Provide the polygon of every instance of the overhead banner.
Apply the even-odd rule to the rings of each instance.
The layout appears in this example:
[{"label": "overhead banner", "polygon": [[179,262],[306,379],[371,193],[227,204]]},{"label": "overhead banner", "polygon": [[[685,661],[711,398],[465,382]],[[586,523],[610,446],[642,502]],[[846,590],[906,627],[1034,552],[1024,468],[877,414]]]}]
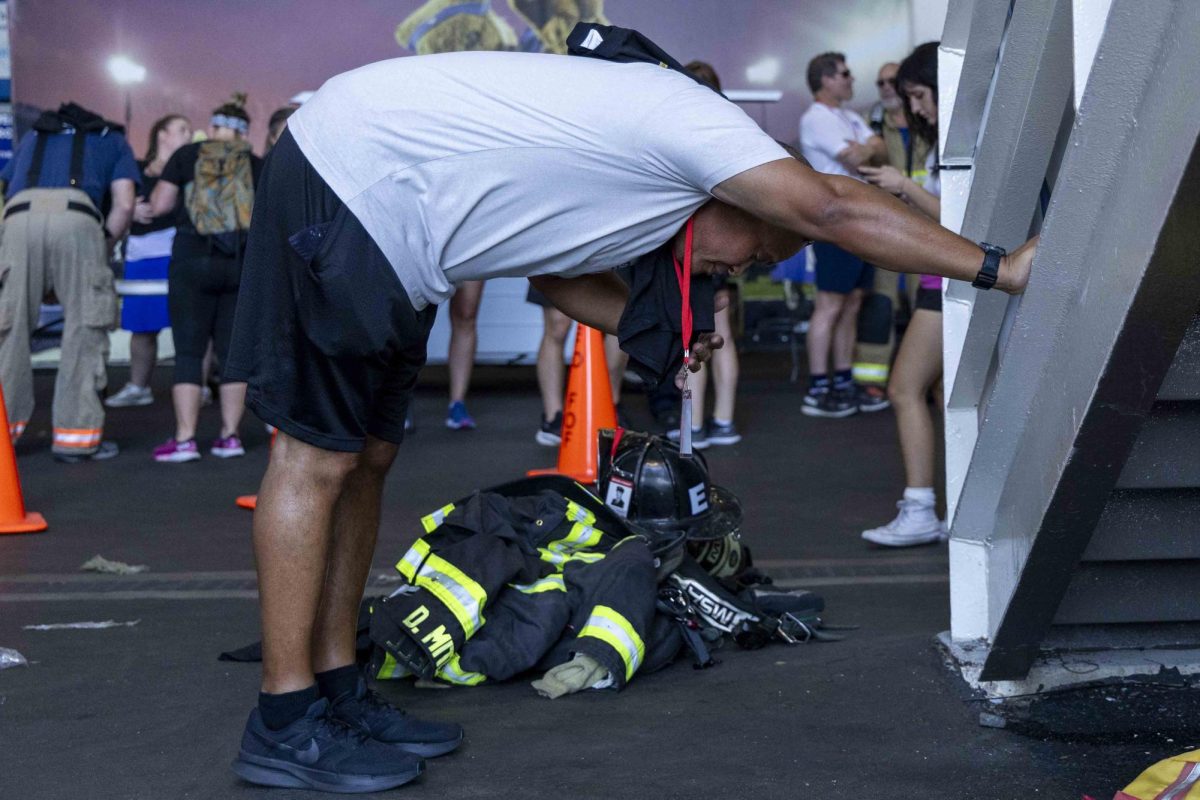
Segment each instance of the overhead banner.
[{"label": "overhead banner", "polygon": [[[261,150],[270,114],[301,92],[316,89],[333,75],[382,59],[455,50],[498,50],[562,53],[568,32],[581,19],[639,29],[683,63],[698,59],[713,64],[726,91],[752,92],[743,107],[776,138],[794,142],[800,113],[812,101],[805,77],[808,60],[823,51],[843,51],[858,81],[853,107],[868,108],[876,101],[875,73],[882,62],[901,59],[910,48],[910,0],[757,0],[735,3],[724,0],[404,0],[261,0],[251,3],[180,0],[112,0],[84,3],[74,0],[15,0],[12,48],[18,120],[33,119],[27,106],[52,107],[72,99],[114,120],[123,120],[127,101],[132,114],[131,139],[136,153],[144,152],[149,126],[166,113],[185,113],[198,128],[206,125],[210,112],[237,91],[248,93],[252,144]],[[144,67],[144,78],[121,79]]]}]

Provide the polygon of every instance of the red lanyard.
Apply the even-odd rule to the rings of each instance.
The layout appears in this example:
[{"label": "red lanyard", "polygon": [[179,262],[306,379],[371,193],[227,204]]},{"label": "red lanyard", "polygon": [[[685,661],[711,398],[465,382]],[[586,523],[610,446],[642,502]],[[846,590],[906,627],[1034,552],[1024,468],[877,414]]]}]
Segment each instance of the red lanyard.
[{"label": "red lanyard", "polygon": [[692,268],[693,234],[693,220],[689,219],[686,225],[684,259],[682,266],[673,255],[673,260],[682,299],[681,311],[684,383],[680,419],[680,434],[679,443],[681,455],[692,456],[692,424],[691,391],[687,384],[688,366],[693,325],[693,317],[690,302],[690,291]]},{"label": "red lanyard", "polygon": [[683,347],[685,366],[688,359],[693,326],[692,309],[690,303],[690,289],[692,269],[693,234],[693,220],[689,217],[685,232],[685,247],[683,266],[673,254],[673,260],[682,298],[681,316]]}]

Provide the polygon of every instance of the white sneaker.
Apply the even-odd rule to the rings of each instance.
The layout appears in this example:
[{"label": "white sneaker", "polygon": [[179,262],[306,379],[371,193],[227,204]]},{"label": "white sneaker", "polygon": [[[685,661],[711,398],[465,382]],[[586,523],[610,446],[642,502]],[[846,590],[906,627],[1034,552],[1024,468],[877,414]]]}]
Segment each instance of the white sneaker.
[{"label": "white sneaker", "polygon": [[894,547],[906,547],[934,543],[946,540],[948,536],[944,523],[938,518],[933,507],[924,505],[914,501],[902,499],[896,503],[900,513],[890,522],[884,526],[863,531],[861,535],[864,540],[881,546]]},{"label": "white sneaker", "polygon": [[214,399],[212,389],[206,385],[202,387],[201,396],[201,407],[212,405]]},{"label": "white sneaker", "polygon": [[112,408],[140,406],[145,406],[153,403],[153,395],[150,387],[140,387],[132,383],[127,383],[120,391],[106,398],[104,402],[105,406]]}]

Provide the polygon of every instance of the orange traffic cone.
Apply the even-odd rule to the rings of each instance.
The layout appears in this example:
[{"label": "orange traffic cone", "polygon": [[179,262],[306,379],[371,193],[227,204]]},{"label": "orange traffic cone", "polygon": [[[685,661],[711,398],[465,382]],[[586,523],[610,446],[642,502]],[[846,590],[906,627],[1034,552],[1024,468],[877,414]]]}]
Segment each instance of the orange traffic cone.
[{"label": "orange traffic cone", "polygon": [[[257,495],[243,495],[236,498],[235,503],[238,507],[250,510],[255,510],[257,506]],[[273,447],[278,430],[273,429],[270,443]]]},{"label": "orange traffic cone", "polygon": [[563,474],[583,483],[592,483],[597,479],[598,463],[597,436],[600,429],[616,427],[617,420],[605,356],[603,337],[601,331],[580,324],[577,329],[574,354],[572,359],[564,405],[561,440],[557,469],[530,470],[528,475]]},{"label": "orange traffic cone", "polygon": [[43,516],[35,512],[26,512],[17,469],[15,453],[11,439],[2,390],[0,390],[0,436],[0,534],[37,532],[46,530],[48,525]]}]

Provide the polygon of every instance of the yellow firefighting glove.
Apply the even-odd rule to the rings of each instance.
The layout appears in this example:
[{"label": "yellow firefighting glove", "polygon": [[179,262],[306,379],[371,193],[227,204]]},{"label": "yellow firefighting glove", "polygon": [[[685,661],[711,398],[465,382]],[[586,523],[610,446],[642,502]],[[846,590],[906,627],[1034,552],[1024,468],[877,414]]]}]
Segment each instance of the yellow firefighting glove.
[{"label": "yellow firefighting glove", "polygon": [[532,682],[533,688],[544,697],[553,699],[589,688],[604,680],[608,674],[607,669],[596,660],[586,655],[576,654],[572,660],[552,668],[539,680]]}]

